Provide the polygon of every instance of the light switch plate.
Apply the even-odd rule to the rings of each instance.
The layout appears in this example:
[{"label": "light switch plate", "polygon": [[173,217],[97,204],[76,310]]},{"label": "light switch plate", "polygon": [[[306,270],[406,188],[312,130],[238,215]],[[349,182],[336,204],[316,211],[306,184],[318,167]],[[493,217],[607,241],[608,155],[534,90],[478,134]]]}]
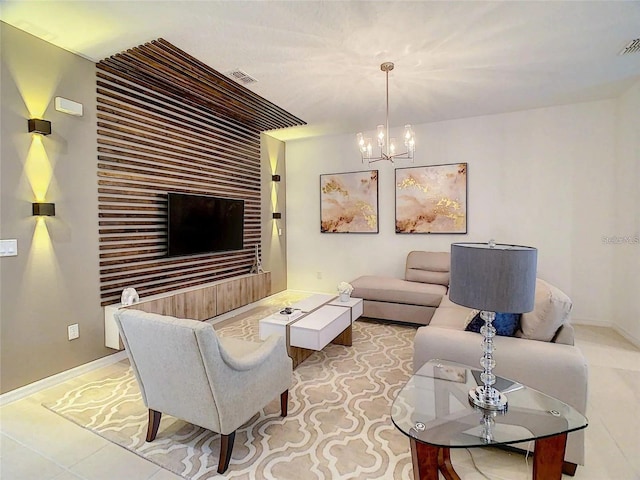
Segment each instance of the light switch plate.
[{"label": "light switch plate", "polygon": [[68,339],[71,340],[79,338],[79,325],[77,324],[71,324],[73,325],[68,325]]},{"label": "light switch plate", "polygon": [[18,252],[17,239],[9,239],[7,240],[0,240],[0,257],[13,256],[17,256]]}]

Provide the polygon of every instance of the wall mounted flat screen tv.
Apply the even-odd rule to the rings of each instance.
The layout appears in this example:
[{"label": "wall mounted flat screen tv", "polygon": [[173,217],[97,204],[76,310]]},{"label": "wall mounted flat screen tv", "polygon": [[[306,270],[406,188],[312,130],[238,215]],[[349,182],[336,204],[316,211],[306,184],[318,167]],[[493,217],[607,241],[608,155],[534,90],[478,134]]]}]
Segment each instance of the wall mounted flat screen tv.
[{"label": "wall mounted flat screen tv", "polygon": [[175,193],[168,193],[168,256],[175,256],[238,250],[243,249],[244,217],[244,200],[199,195]]}]

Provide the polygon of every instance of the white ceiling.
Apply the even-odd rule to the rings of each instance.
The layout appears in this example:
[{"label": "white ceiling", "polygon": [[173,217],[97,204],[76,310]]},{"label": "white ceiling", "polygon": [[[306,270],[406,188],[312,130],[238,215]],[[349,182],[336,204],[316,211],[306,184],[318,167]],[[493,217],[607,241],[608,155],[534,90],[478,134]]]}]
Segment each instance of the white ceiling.
[{"label": "white ceiling", "polygon": [[284,140],[312,135],[375,130],[375,125],[384,122],[385,98],[385,78],[379,67],[383,61],[395,61],[396,68],[390,75],[390,122],[392,126],[422,123],[615,97],[640,80],[640,53],[617,55],[630,41],[640,37],[640,1],[411,1],[134,1],[1,1],[0,20],[96,62],[126,49],[162,37],[223,73],[239,67],[259,81],[248,88],[309,123],[306,127],[282,130],[274,135]]}]

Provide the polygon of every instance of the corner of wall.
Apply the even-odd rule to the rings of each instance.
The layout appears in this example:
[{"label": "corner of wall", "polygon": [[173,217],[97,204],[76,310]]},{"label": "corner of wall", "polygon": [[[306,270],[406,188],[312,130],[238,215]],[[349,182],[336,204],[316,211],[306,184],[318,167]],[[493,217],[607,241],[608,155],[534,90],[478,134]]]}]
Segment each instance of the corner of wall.
[{"label": "corner of wall", "polygon": [[[262,191],[262,264],[264,269],[271,272],[271,294],[287,289],[287,254],[286,213],[285,209],[286,201],[286,182],[285,143],[267,134],[262,133],[261,137]],[[281,213],[281,218],[273,219],[273,212]],[[272,178],[273,175],[279,175],[280,180],[275,182]]]}]

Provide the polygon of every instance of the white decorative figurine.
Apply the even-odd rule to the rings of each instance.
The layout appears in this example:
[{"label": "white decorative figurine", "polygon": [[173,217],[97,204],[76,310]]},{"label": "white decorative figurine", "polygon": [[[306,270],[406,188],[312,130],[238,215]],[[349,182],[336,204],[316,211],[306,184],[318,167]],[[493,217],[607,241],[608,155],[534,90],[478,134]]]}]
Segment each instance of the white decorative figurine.
[{"label": "white decorative figurine", "polygon": [[353,290],[353,286],[350,284],[346,282],[340,282],[337,286],[338,293],[340,294],[340,301],[345,302],[349,301],[350,297],[351,294]]},{"label": "white decorative figurine", "polygon": [[139,300],[139,296],[135,288],[129,287],[123,290],[121,297],[121,306],[128,306],[138,302]]}]

